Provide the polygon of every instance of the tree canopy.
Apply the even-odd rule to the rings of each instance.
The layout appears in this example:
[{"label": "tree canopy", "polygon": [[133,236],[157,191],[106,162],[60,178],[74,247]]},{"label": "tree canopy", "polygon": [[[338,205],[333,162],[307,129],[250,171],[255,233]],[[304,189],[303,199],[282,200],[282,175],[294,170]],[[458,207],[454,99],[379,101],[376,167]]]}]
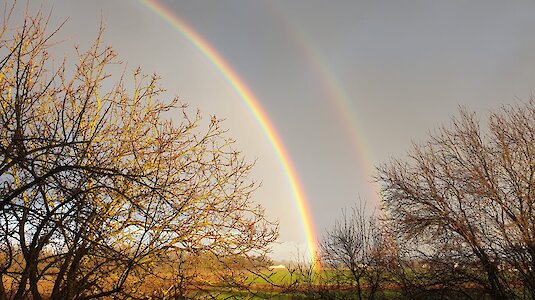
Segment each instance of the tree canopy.
[{"label": "tree canopy", "polygon": [[192,115],[177,99],[163,100],[157,76],[148,76],[138,69],[131,74],[113,72],[119,63],[115,51],[101,42],[102,30],[91,47],[85,51],[75,47],[75,63],[68,58],[59,61],[50,55],[58,31],[48,29],[48,19],[40,12],[25,17],[22,25],[11,26],[9,17],[5,20],[0,35],[0,258],[0,299],[30,297],[37,299],[88,299],[114,295],[132,296],[146,282],[158,275],[158,266],[176,262],[168,259],[184,254],[208,254],[218,257],[237,255],[244,257],[264,255],[277,236],[277,224],[266,220],[263,209],[252,202],[252,194],[257,187],[249,174],[253,164],[246,161],[216,119],[203,123],[200,113]]},{"label": "tree canopy", "polygon": [[382,184],[384,201],[393,228],[401,238],[416,244],[422,259],[432,258],[435,266],[439,260],[456,274],[463,274],[464,283],[475,284],[485,290],[495,299],[535,298],[535,195],[535,100],[503,107],[499,110],[491,113],[484,124],[474,113],[462,108],[459,117],[455,118],[449,127],[443,126],[424,143],[416,144],[406,160],[394,160],[379,168],[378,180]]}]

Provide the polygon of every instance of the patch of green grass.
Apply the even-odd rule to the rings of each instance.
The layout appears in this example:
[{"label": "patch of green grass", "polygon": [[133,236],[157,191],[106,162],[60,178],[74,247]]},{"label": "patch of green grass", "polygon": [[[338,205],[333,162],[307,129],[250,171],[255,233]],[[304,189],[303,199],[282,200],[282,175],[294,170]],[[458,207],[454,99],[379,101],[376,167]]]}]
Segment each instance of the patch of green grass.
[{"label": "patch of green grass", "polygon": [[[359,298],[356,292],[351,290],[322,290],[324,291],[308,292],[258,292],[254,295],[245,291],[235,291],[223,293],[218,296],[217,299],[269,299],[290,300],[313,299],[346,299],[350,300]],[[396,291],[384,291],[376,294],[375,299],[382,300],[399,299],[400,293]]]},{"label": "patch of green grass", "polygon": [[286,269],[278,269],[280,270],[267,271],[263,272],[259,275],[251,275],[250,277],[251,283],[256,284],[268,284],[272,283],[278,285],[291,284],[293,280],[291,273]]},{"label": "patch of green grass", "polygon": [[249,299],[253,300],[268,299],[283,300],[304,299],[308,299],[303,295],[299,295],[296,293],[288,294],[288,293],[264,292],[256,292],[254,295],[246,291],[234,291],[232,292],[228,292],[218,295],[216,299]]}]

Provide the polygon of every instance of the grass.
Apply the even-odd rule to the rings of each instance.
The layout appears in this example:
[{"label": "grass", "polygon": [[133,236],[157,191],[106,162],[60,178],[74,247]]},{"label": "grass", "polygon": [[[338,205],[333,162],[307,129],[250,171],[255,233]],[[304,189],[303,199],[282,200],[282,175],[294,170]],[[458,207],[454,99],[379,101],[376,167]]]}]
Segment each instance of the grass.
[{"label": "grass", "polygon": [[286,269],[278,269],[280,270],[267,271],[263,272],[259,275],[252,275],[250,278],[250,283],[255,284],[268,284],[272,283],[278,285],[292,284],[292,274]]}]

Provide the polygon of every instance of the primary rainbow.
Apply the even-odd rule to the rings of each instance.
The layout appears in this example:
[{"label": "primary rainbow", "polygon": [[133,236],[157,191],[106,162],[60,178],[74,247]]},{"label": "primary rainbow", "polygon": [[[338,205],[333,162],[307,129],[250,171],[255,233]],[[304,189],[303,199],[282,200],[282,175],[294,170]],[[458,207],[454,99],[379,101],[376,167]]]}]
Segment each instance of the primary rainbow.
[{"label": "primary rainbow", "polygon": [[291,162],[288,154],[284,148],[281,140],[268,117],[262,108],[259,101],[238,75],[231,67],[216,51],[212,46],[189,25],[167,9],[164,5],[154,0],[137,0],[143,5],[148,8],[163,19],[170,25],[179,32],[196,48],[218,69],[245,103],[260,125],[274,149],[288,178],[290,186],[293,192],[301,217],[303,227],[306,237],[310,260],[315,262],[317,258],[317,247],[316,232],[311,217],[304,192],[298,179],[297,174]]}]

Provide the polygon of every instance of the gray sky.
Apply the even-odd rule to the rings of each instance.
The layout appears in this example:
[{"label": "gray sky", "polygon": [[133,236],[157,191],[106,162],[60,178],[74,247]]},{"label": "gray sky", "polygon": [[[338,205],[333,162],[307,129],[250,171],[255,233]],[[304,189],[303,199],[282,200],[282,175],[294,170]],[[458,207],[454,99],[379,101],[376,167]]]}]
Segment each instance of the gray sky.
[{"label": "gray sky", "polygon": [[[465,105],[484,117],[487,111],[529,97],[535,85],[535,1],[254,1],[244,0],[220,1],[211,0],[181,1],[161,0],[162,4],[202,35],[234,69],[258,98],[283,141],[304,188],[317,230],[320,234],[330,227],[343,208],[363,200],[373,207],[376,197],[369,170],[393,157],[404,157],[412,142],[422,140],[437,126],[448,123],[460,105]],[[178,95],[193,108],[199,108],[207,118],[212,114],[225,119],[225,125],[247,158],[257,160],[254,177],[263,183],[254,200],[266,207],[269,217],[280,221],[280,244],[275,247],[275,258],[291,258],[299,247],[302,251],[305,238],[299,214],[288,181],[269,141],[248,109],[217,69],[176,30],[136,1],[46,0],[44,8],[53,8],[54,23],[70,18],[59,36],[70,46],[74,42],[87,46],[94,39],[102,16],[107,28],[105,35],[106,42],[114,47],[131,69],[141,66],[145,72],[161,74],[169,97]]]}]

